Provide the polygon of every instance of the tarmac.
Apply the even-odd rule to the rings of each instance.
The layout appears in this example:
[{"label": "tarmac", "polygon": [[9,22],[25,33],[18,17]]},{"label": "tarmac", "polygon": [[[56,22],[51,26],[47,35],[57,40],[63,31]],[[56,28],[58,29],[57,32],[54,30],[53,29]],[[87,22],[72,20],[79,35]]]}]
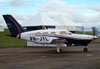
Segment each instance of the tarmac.
[{"label": "tarmac", "polygon": [[93,43],[89,44],[89,47],[88,45],[89,52],[83,52],[83,48],[85,47],[76,46],[78,47],[68,47],[62,48],[62,52],[61,54],[57,54],[56,52],[56,48],[45,48],[33,47],[25,48],[27,47],[23,48],[10,48],[0,49],[0,69],[100,69],[100,44],[99,42],[97,43]]}]

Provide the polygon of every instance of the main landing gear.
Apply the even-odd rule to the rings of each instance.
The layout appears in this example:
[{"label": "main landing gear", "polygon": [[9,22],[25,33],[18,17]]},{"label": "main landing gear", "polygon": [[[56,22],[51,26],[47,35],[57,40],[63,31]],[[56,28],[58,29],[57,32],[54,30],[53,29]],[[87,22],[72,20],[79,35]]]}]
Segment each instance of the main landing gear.
[{"label": "main landing gear", "polygon": [[57,48],[57,52],[59,55],[62,51],[61,48]]},{"label": "main landing gear", "polygon": [[88,48],[84,48],[83,50],[84,52],[88,52]]}]

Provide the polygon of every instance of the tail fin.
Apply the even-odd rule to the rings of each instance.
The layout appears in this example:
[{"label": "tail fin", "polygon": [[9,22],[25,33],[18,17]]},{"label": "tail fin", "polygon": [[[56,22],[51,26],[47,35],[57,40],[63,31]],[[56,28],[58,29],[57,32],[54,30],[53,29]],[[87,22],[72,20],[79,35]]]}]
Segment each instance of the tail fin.
[{"label": "tail fin", "polygon": [[92,27],[93,32],[94,36],[98,36],[96,37],[100,38],[100,33],[97,29],[96,27]]},{"label": "tail fin", "polygon": [[16,37],[18,34],[20,39],[20,37],[22,32],[25,32],[24,28],[10,15],[3,15],[5,21],[7,25],[12,37]]}]

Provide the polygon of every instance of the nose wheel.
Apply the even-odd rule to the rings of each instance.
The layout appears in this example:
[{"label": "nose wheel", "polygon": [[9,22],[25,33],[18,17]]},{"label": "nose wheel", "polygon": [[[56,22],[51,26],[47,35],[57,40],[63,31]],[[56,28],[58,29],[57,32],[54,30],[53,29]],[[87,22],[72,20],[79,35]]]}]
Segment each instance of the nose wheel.
[{"label": "nose wheel", "polygon": [[83,50],[84,52],[88,52],[88,48],[84,48]]}]

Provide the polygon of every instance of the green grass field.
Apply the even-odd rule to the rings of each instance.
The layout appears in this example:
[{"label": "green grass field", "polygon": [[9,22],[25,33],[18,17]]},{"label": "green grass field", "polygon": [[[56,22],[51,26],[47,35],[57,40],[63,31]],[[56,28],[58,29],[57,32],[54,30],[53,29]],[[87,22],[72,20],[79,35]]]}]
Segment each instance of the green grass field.
[{"label": "green grass field", "polygon": [[7,29],[6,28],[4,32],[0,32],[0,48],[17,48],[26,46],[26,41],[19,39],[8,36],[6,35],[9,34],[9,30]]},{"label": "green grass field", "polygon": [[[84,32],[85,33],[84,34],[91,35],[93,35],[93,33],[91,32]],[[76,31],[77,34],[83,34],[83,33],[83,32],[79,31]]]}]

